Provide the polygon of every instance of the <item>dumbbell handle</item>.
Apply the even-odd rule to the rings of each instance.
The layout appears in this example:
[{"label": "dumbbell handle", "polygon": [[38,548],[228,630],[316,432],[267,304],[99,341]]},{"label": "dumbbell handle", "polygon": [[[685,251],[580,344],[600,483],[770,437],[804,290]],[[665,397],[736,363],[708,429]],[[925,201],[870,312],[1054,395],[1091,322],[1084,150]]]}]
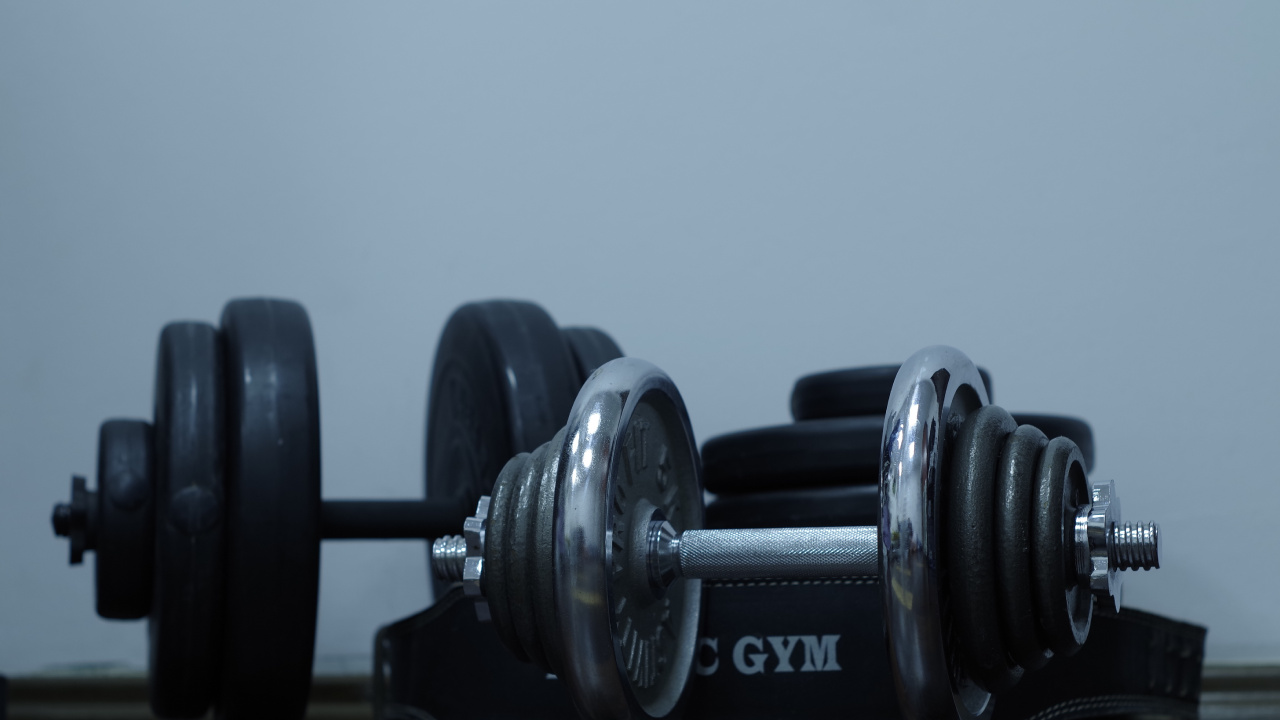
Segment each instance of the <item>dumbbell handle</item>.
[{"label": "dumbbell handle", "polygon": [[324,500],[321,506],[321,536],[325,539],[430,539],[446,535],[461,524],[468,514],[467,505],[459,500]]},{"label": "dumbbell handle", "polygon": [[762,578],[781,580],[803,580],[819,578],[877,576],[879,572],[877,527],[872,526],[847,527],[689,530],[665,543],[660,537],[652,546],[653,555],[660,569],[665,563],[679,576],[712,580],[740,580]]},{"label": "dumbbell handle", "polygon": [[[664,587],[678,577],[718,580],[747,580],[751,579],[802,580],[821,578],[876,576],[880,573],[878,529],[872,526],[801,528],[690,530],[677,535],[667,521],[655,520],[650,523],[647,559],[650,579],[656,587]],[[1080,551],[1076,570],[1084,581],[1090,581],[1089,553],[1095,547],[1108,558],[1111,571],[1159,568],[1160,530],[1155,523],[1112,524],[1098,537],[1092,538],[1083,530],[1072,549]],[[1082,511],[1082,524],[1088,514]]]}]

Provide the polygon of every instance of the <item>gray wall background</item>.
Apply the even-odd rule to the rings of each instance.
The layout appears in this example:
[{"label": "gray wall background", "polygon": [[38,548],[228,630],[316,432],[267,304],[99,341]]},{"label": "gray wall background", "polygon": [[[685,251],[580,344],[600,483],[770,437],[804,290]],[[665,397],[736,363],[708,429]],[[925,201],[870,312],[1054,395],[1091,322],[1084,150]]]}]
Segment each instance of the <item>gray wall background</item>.
[{"label": "gray wall background", "polygon": [[[145,663],[144,625],[101,621],[92,612],[92,567],[66,568],[66,546],[50,534],[48,508],[67,492],[69,474],[93,471],[97,424],[107,416],[149,416],[157,331],[170,319],[215,319],[227,298],[256,293],[298,298],[309,307],[319,345],[326,496],[412,497],[420,494],[424,405],[434,342],[450,310],[465,301],[504,295],[539,300],[560,322],[600,324],[630,353],[663,365],[684,391],[699,437],[785,420],[793,378],[823,368],[898,361],[925,344],[953,343],[994,372],[997,401],[1011,409],[1077,414],[1093,422],[1100,450],[1097,477],[1118,479],[1128,516],[1160,520],[1166,535],[1166,568],[1129,579],[1126,603],[1210,625],[1210,661],[1280,661],[1276,439],[1280,435],[1276,268],[1280,255],[1280,6],[1273,3],[936,7],[703,3],[687,6],[273,3],[7,3],[0,7],[0,673],[26,673],[79,662]],[[420,543],[325,545],[318,647],[321,669],[359,665],[377,627],[429,603]]]}]

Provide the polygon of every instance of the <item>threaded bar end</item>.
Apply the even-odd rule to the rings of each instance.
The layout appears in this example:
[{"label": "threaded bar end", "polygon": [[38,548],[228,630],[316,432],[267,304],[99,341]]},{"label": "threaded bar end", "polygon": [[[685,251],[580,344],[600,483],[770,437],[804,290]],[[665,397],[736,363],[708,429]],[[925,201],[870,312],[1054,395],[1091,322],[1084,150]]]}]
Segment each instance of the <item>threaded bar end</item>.
[{"label": "threaded bar end", "polygon": [[467,552],[466,539],[460,535],[451,535],[438,538],[431,545],[431,560],[434,571],[438,578],[444,581],[451,582],[462,581]]},{"label": "threaded bar end", "polygon": [[1109,560],[1117,570],[1130,570],[1159,568],[1160,540],[1159,526],[1155,523],[1116,523],[1109,529],[1107,541]]}]

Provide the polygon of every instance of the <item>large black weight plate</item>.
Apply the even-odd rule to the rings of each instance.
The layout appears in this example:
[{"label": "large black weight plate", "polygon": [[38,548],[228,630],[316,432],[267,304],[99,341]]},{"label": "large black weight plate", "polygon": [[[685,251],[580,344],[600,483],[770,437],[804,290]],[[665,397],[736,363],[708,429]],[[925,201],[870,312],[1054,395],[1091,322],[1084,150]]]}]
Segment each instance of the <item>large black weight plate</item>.
[{"label": "large black weight plate", "polygon": [[268,299],[247,299],[228,302],[221,319],[226,365],[227,442],[227,489],[226,624],[218,710],[222,718],[302,718],[305,714],[313,661],[320,559],[320,431],[316,364],[310,324],[304,309],[294,302]]},{"label": "large black weight plate", "polygon": [[[803,376],[794,385],[791,397],[792,418],[798,421],[840,417],[871,416],[884,416],[899,365],[882,365],[830,371]],[[991,402],[991,378],[987,370],[979,368],[979,372],[988,390],[988,402]]]},{"label": "large black weight plate", "polygon": [[[462,305],[449,317],[437,346],[429,397],[426,436],[426,494],[429,499],[457,499],[472,511],[481,495],[489,494],[501,469],[515,454],[530,452],[557,433],[566,420],[581,384],[580,370],[604,359],[612,342],[601,331],[574,332],[581,356],[576,356],[569,339],[539,305],[523,301],[495,300]],[[429,573],[436,596],[444,587]]]},{"label": "large black weight plate", "polygon": [[574,359],[578,374],[578,383],[580,387],[596,369],[608,362],[623,356],[623,352],[612,338],[604,331],[591,327],[569,327],[562,330],[563,337]]},{"label": "large black weight plate", "polygon": [[705,509],[705,527],[709,529],[850,526],[878,524],[880,507],[879,488],[872,485],[777,491],[717,496]]},{"label": "large black weight plate", "polygon": [[715,437],[705,442],[702,449],[705,489],[715,493],[733,493],[806,488],[837,485],[876,484],[879,479],[879,447],[883,430],[883,418],[868,416],[805,421],[786,425],[743,431]]},{"label": "large black weight plate", "polygon": [[139,619],[150,611],[154,562],[154,493],[151,427],[148,422],[135,420],[109,420],[100,426],[98,453],[97,518],[97,544],[95,564],[96,608],[101,617],[112,619]]},{"label": "large black weight plate", "polygon": [[206,323],[185,322],[169,324],[161,333],[157,362],[154,417],[155,549],[154,593],[149,618],[150,703],[154,713],[164,718],[200,718],[214,699],[218,668],[224,593],[224,467],[225,427],[222,355],[217,331]]},{"label": "large black weight plate", "polygon": [[998,579],[997,587],[1004,640],[1012,658],[1025,669],[1034,670],[1043,666],[1051,656],[1037,626],[1032,595],[1031,566],[1031,521],[1033,484],[1041,453],[1048,441],[1043,432],[1031,425],[1021,425],[1006,441],[996,477],[995,502],[995,547]]},{"label": "large black weight plate", "polygon": [[503,465],[516,453],[529,452],[552,437],[565,422],[580,385],[577,365],[558,327],[543,309],[529,302],[501,300],[467,304],[457,309],[446,324],[437,347],[429,398],[426,440],[426,493],[428,498],[460,498],[472,508],[480,496],[489,493]]},{"label": "large black weight plate", "polygon": [[997,468],[1006,439],[1018,426],[1009,414],[997,406],[988,405],[978,409],[966,419],[953,446],[947,529],[947,556],[951,612],[964,667],[972,679],[989,692],[997,693],[1012,687],[1022,675],[1021,667],[1009,665],[1002,639],[996,586],[997,577],[995,549],[993,545],[995,505],[994,498]]},{"label": "large black weight plate", "polygon": [[1033,491],[1032,536],[1033,585],[1036,614],[1042,634],[1055,655],[1069,655],[1079,650],[1087,636],[1093,605],[1090,589],[1068,581],[1068,575],[1074,577],[1074,559],[1068,555],[1077,509],[1091,500],[1081,452],[1068,438],[1058,437],[1049,441],[1041,455]]},{"label": "large black weight plate", "polygon": [[1082,419],[1066,416],[1023,413],[1011,413],[1019,425],[1032,425],[1041,430],[1048,438],[1065,437],[1073,441],[1080,450],[1082,454],[1086,471],[1092,471],[1095,460],[1095,447],[1091,426]]}]

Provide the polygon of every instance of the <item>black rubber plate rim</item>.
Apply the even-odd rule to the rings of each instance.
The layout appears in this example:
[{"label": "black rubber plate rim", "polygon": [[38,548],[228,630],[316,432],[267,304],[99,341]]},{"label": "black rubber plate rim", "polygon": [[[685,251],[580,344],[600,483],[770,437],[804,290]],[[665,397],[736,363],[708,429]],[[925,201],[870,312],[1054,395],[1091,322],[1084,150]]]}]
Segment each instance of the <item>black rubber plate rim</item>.
[{"label": "black rubber plate rim", "polygon": [[207,323],[185,322],[169,324],[160,335],[155,391],[154,446],[156,508],[154,593],[149,618],[149,689],[152,711],[160,717],[189,718],[203,716],[215,698],[221,647],[224,600],[225,416],[222,358],[218,331]]},{"label": "black rubber plate rim", "polygon": [[269,299],[247,299],[228,302],[222,316],[222,333],[225,349],[228,442],[227,465],[227,594],[225,639],[219,714],[223,718],[256,717],[301,718],[305,714],[313,662],[320,564],[320,424],[315,353],[309,319],[298,303]]},{"label": "black rubber plate rim", "polygon": [[704,442],[702,453],[705,489],[714,493],[739,493],[845,485],[877,484],[879,480],[879,452],[884,420],[877,417],[851,417],[813,420],[722,435]]}]

